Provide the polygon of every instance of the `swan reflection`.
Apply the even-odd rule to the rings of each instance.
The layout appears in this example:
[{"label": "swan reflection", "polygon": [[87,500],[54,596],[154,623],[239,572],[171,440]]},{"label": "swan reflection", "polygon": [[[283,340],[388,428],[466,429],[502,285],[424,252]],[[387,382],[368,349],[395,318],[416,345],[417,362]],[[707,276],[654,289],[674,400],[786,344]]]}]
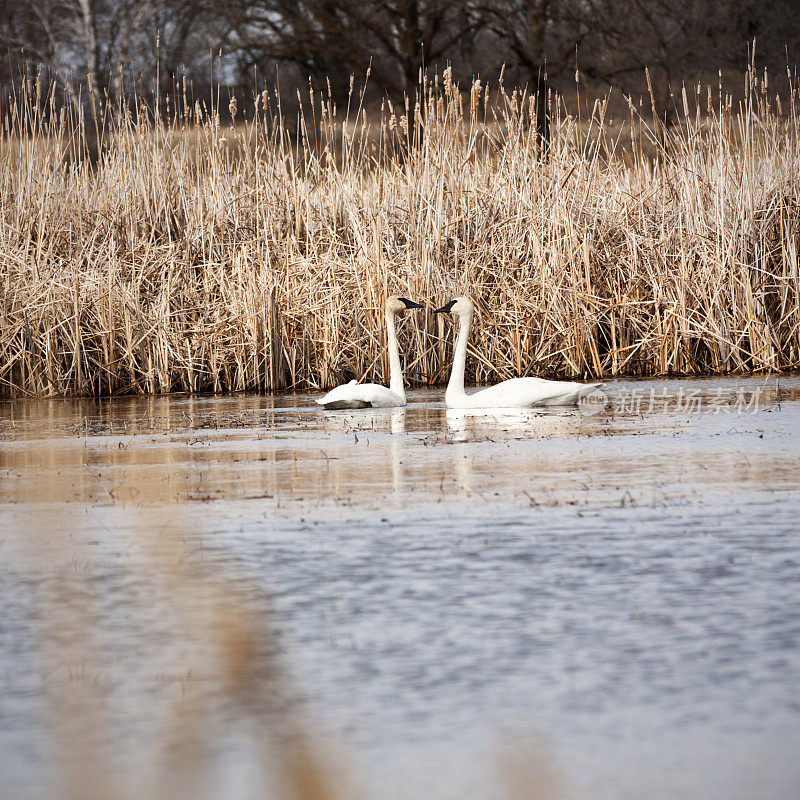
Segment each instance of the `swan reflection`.
[{"label": "swan reflection", "polygon": [[578,408],[553,407],[544,409],[447,409],[445,416],[448,431],[456,441],[465,441],[477,438],[483,438],[526,435],[537,438],[555,435],[567,435],[582,427],[585,416]]},{"label": "swan reflection", "polygon": [[322,417],[324,422],[323,429],[332,432],[337,431],[356,432],[365,431],[384,432],[396,435],[405,433],[406,427],[406,407],[396,407],[394,408],[378,408],[353,411],[324,411]]},{"label": "swan reflection", "polygon": [[322,429],[329,434],[345,434],[350,437],[345,452],[349,454],[338,453],[334,468],[326,474],[325,480],[337,486],[362,484],[366,481],[375,484],[384,483],[396,497],[398,504],[402,504],[400,498],[405,484],[403,470],[404,454],[408,445],[405,436],[407,411],[405,407],[367,409],[352,411],[326,411],[322,413]]}]

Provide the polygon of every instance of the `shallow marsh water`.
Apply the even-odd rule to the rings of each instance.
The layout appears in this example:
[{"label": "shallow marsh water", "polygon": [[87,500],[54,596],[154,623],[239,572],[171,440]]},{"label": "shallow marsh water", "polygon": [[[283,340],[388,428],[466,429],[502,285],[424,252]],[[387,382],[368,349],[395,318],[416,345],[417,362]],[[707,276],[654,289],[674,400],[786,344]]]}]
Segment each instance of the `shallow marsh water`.
[{"label": "shallow marsh water", "polygon": [[[0,402],[0,794],[18,798],[65,795],[62,787],[94,776],[99,795],[176,796],[254,797],[266,752],[281,761],[274,728],[296,727],[314,738],[344,796],[388,798],[784,798],[800,796],[800,489],[800,377],[618,382],[607,383],[604,404],[568,411],[505,413],[447,412],[438,391],[411,393],[407,409],[325,413],[306,397],[225,396]],[[203,764],[204,790],[175,775],[181,764]]]}]

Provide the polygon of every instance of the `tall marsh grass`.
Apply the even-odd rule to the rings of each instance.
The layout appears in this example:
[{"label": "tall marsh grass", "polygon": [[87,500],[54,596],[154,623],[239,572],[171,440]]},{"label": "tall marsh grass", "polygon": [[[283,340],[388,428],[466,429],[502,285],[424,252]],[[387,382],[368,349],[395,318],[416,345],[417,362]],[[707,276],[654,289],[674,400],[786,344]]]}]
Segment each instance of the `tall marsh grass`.
[{"label": "tall marsh grass", "polygon": [[[0,143],[0,393],[42,395],[327,388],[348,378],[383,379],[384,369],[382,308],[387,292],[438,302],[469,292],[480,307],[468,367],[475,382],[533,374],[567,377],[786,370],[800,367],[800,283],[797,256],[800,198],[797,87],[778,99],[763,80],[748,74],[742,103],[700,86],[677,97],[678,121],[668,128],[646,112],[649,101],[632,103],[625,124],[609,123],[606,102],[597,102],[590,114],[570,115],[557,97],[551,98],[551,141],[544,152],[535,130],[535,100],[523,92],[453,85],[447,73],[419,87],[419,102],[367,116],[356,93],[346,111],[310,90],[296,119],[286,120],[274,96],[265,91],[245,108],[232,101],[226,119],[175,91],[159,110],[58,107],[44,87],[30,83],[2,107]],[[449,352],[444,321],[421,313],[402,330],[410,383],[430,386],[446,379]]]}]

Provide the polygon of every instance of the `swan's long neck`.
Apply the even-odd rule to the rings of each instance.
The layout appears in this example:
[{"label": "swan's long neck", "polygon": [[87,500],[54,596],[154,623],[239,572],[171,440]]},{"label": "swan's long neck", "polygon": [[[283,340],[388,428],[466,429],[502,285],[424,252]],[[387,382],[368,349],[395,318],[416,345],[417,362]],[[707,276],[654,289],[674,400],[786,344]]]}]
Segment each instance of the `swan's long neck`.
[{"label": "swan's long neck", "polygon": [[387,344],[389,353],[390,371],[390,390],[394,392],[405,400],[405,395],[402,368],[400,360],[399,349],[396,335],[395,318],[395,314],[391,311],[387,311],[386,315],[387,331]]},{"label": "swan's long neck", "polygon": [[467,348],[473,313],[469,312],[459,316],[459,330],[454,355],[452,369],[446,392],[446,399],[452,399],[465,395],[464,384]]}]

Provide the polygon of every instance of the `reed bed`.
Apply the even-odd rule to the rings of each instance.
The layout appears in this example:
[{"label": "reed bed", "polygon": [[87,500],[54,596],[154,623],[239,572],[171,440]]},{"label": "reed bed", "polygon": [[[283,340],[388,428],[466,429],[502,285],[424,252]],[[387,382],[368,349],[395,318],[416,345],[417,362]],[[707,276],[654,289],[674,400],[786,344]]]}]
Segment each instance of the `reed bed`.
[{"label": "reed bed", "polygon": [[[385,373],[382,308],[387,292],[437,303],[468,292],[479,305],[467,377],[478,383],[521,375],[589,377],[791,370],[800,367],[800,289],[797,254],[799,198],[797,88],[791,81],[783,98],[772,94],[766,79],[747,74],[743,101],[735,102],[718,89],[698,87],[677,97],[678,121],[668,128],[647,112],[649,101],[631,103],[625,126],[609,122],[607,101],[597,102],[589,114],[570,114],[558,96],[548,98],[553,123],[546,148],[535,131],[536,98],[501,87],[457,87],[447,72],[420,85],[416,99],[368,116],[355,92],[346,110],[310,90],[297,117],[285,118],[275,93],[261,92],[245,107],[232,100],[223,121],[218,109],[191,102],[180,86],[155,110],[138,104],[111,110],[97,100],[82,108],[60,107],[45,86],[28,83],[0,109],[0,393],[4,396],[323,389],[352,378],[381,381]],[[411,385],[435,385],[446,380],[450,354],[445,321],[420,312],[400,331]]]}]

